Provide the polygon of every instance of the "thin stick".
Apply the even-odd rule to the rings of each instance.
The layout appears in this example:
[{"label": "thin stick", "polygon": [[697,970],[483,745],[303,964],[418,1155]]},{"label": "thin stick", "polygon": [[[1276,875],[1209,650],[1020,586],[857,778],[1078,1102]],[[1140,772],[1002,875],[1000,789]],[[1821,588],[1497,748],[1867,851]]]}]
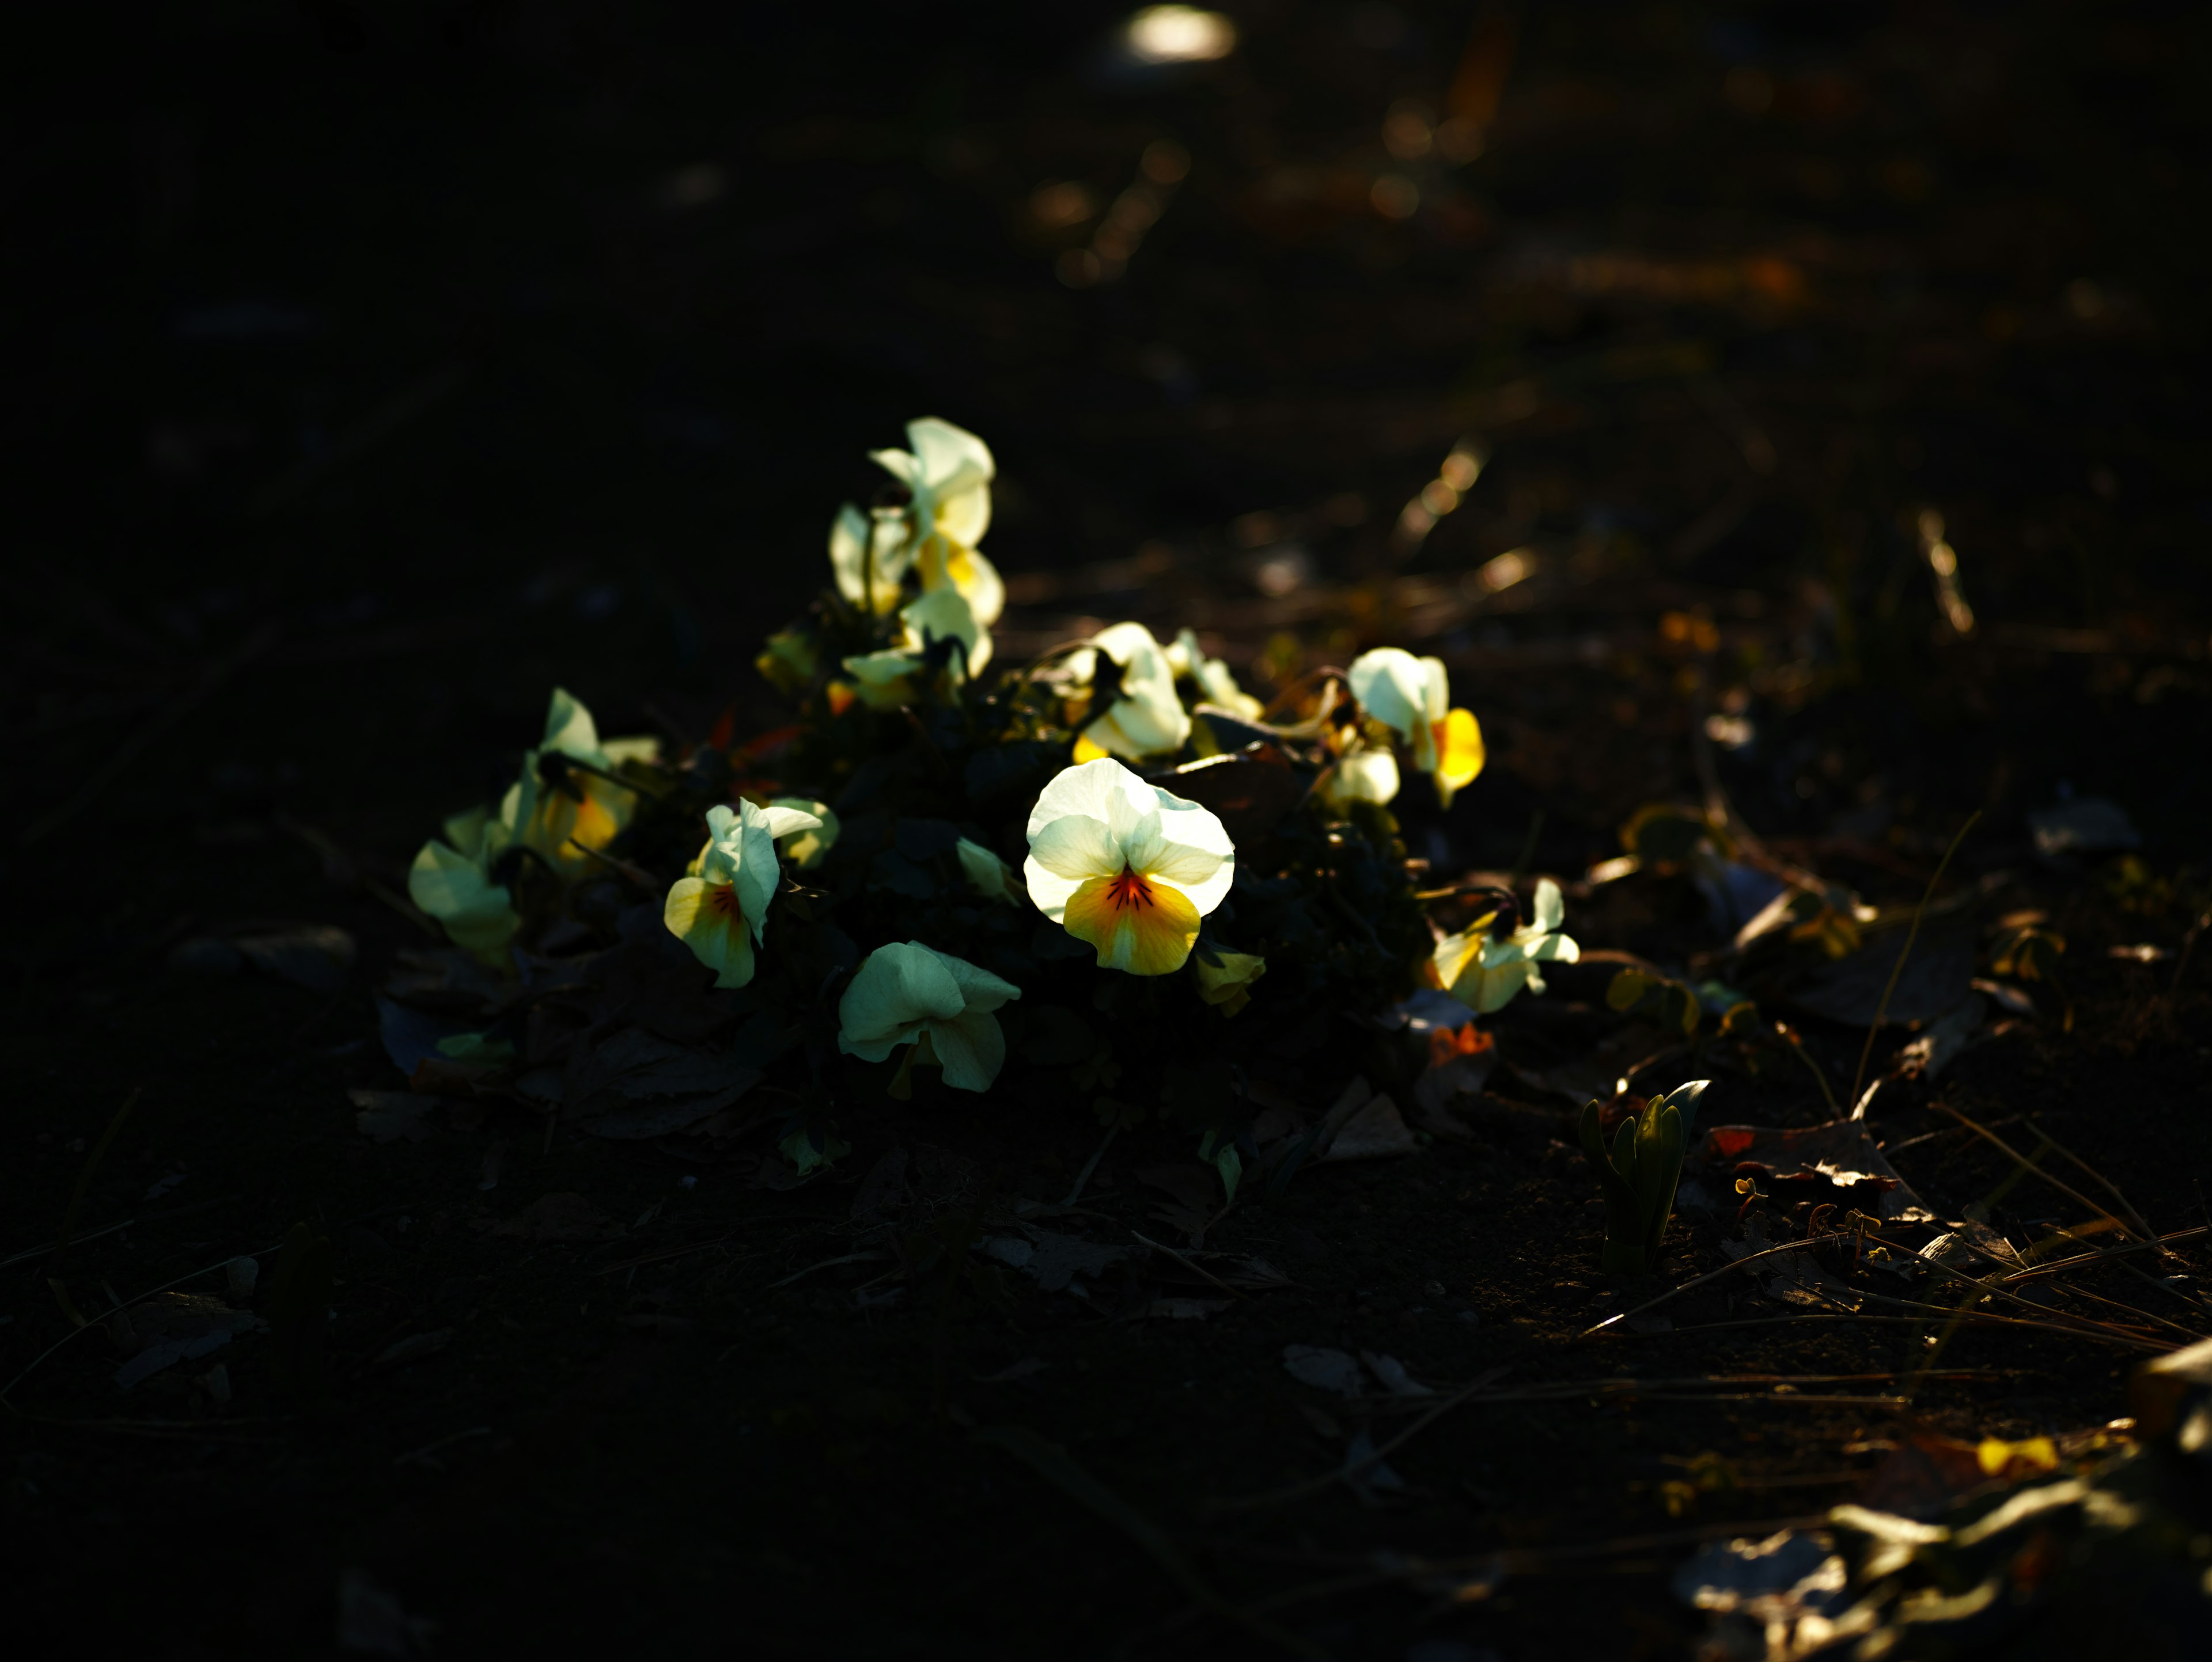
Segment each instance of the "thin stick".
[{"label": "thin stick", "polygon": [[1324,1490],[1338,1481],[1370,1470],[1438,1418],[1468,1401],[1508,1371],[1504,1365],[1486,1371],[1442,1401],[1359,1461],[1320,1476],[1263,1495],[1206,1503],[1205,1509],[1210,1514],[1246,1510],[1262,1506],[1281,1503]]},{"label": "thin stick", "polygon": [[[1971,1311],[1954,1315],[1954,1324],[1998,1326],[2041,1330],[2088,1340],[2101,1340],[2155,1355],[2168,1355],[2179,1347],[2126,1337],[2115,1332],[2108,1335]],[[1638,1336],[1663,1336],[1723,1329],[1831,1321],[1908,1324],[1925,1328],[1929,1318],[1926,1316],[1892,1316],[1856,1313],[1739,1319],[1668,1330],[1665,1334]]]},{"label": "thin stick", "polygon": [[52,1248],[51,1269],[58,1269],[63,1251],[68,1246],[85,1200],[90,1181],[124,1122],[143,1093],[143,1087],[134,1087],[115,1113],[82,1169]]},{"label": "thin stick", "polygon": [[1090,1179],[1120,1129],[1120,1120],[1117,1117],[1108,1127],[1103,1138],[1079,1172],[1064,1205],[1073,1208],[1080,1197]]},{"label": "thin stick", "polygon": [[93,804],[136,764],[141,754],[191,714],[238,671],[264,654],[275,642],[283,630],[281,622],[266,624],[234,653],[211,667],[195,686],[165,703],[155,715],[108,754],[106,760],[70,797],[18,834],[17,845],[27,849],[63,827]]},{"label": "thin stick", "polygon": [[2056,1275],[2072,1269],[2100,1263],[2134,1252],[2158,1249],[2174,1242],[2201,1239],[2212,1231],[2204,1225],[2166,1233],[2154,1241],[2131,1243],[2122,1246],[2093,1251],[2087,1253],[2025,1269],[2005,1278],[2008,1283]]},{"label": "thin stick", "polygon": [[76,1328],[42,1352],[0,1389],[0,1405],[20,1415],[23,1412],[7,1401],[15,1388],[47,1359],[84,1332],[91,1330],[125,1308],[199,1276],[223,1269],[240,1256],[260,1257],[282,1251],[282,1241],[249,1254],[230,1253],[222,1259],[176,1278],[129,1300],[117,1301],[112,1307],[91,1318],[84,1327]]},{"label": "thin stick", "polygon": [[1632,1310],[1613,1315],[1575,1336],[1573,1342],[1577,1343],[1616,1324],[1640,1315],[1698,1286],[1726,1275],[1747,1263],[1783,1252],[1801,1251],[1830,1242],[1852,1239],[1849,1231],[1785,1243],[1739,1257],[1725,1266],[1674,1288]]},{"label": "thin stick", "polygon": [[2156,1233],[2115,1184],[2062,1144],[2046,1130],[2039,1120],[2031,1119],[2030,1123],[2043,1141],[2060,1154],[2087,1175],[2093,1178],[2118,1201],[2130,1220],[2146,1239],[2154,1239]]},{"label": "thin stick", "polygon": [[1857,1118],[1864,1108],[1862,1089],[1874,1044],[1885,1020],[1889,1005],[1937,884],[1963,839],[1978,820],[1983,811],[1977,809],[1954,836],[1922,896],[1870,1026],[1854,1079],[1850,1097],[1855,1105],[1853,1117]]},{"label": "thin stick", "polygon": [[1164,1253],[1222,1291],[1227,1293],[1233,1298],[1241,1300],[1248,1296],[1212,1274],[1182,1251],[1153,1240],[1132,1229],[1133,1237],[1148,1247]]},{"label": "thin stick", "polygon": [[2000,1149],[2027,1172],[2037,1176],[2087,1209],[2107,1220],[2121,1229],[2132,1233],[2129,1225],[2078,1191],[2051,1176],[1994,1134],[1948,1105],[1938,1102],[1929,1105],[1950,1116]]}]

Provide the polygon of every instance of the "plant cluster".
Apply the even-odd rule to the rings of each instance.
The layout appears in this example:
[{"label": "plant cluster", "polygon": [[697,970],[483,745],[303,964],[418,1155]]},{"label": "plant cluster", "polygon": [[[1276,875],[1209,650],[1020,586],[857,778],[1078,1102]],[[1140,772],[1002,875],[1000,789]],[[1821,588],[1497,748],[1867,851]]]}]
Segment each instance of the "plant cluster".
[{"label": "plant cluster", "polygon": [[[1425,981],[1482,1013],[1541,983],[1541,965],[1575,958],[1555,884],[1540,885],[1527,922],[1509,897],[1468,930],[1444,936],[1427,921],[1393,813],[1410,769],[1444,803],[1484,765],[1480,725],[1451,702],[1443,664],[1384,646],[1256,697],[1188,630],[1164,644],[1140,624],[1122,622],[1012,667],[993,652],[1005,587],[978,545],[989,527],[994,459],[981,440],[942,420],[909,424],[908,449],[873,453],[891,482],[876,504],[841,508],[828,537],[831,583],[805,614],[768,640],[757,667],[793,705],[788,722],[740,740],[726,720],[703,742],[668,752],[651,740],[602,740],[582,704],[556,691],[544,737],[500,803],[454,817],[413,863],[411,898],[486,969],[527,982],[552,956],[653,934],[686,947],[729,1021],[739,1063],[773,1077],[791,1104],[780,1145],[803,1173],[837,1157],[836,1105],[854,1092],[1016,1091],[1037,1104],[1074,1100],[1111,1125],[1157,1118],[1195,1135],[1232,1184],[1255,1065],[1288,1066]],[[522,1000],[480,1032],[447,1037],[441,1053],[522,1075],[572,1060],[580,1034]]]}]

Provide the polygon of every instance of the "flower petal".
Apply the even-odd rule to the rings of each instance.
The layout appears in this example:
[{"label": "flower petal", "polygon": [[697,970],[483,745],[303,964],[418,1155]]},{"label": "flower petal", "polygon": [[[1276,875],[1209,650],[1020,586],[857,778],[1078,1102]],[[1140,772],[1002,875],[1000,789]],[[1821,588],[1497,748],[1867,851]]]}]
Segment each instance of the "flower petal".
[{"label": "flower petal", "polygon": [[1398,648],[1377,648],[1359,655],[1351,666],[1346,676],[1354,698],[1364,711],[1410,742],[1417,728],[1426,724],[1425,673],[1412,654]]},{"label": "flower petal", "polygon": [[1432,741],[1437,752],[1436,782],[1439,794],[1448,806],[1451,794],[1472,782],[1481,772],[1487,757],[1480,726],[1473,714],[1463,709],[1452,709],[1443,720],[1431,724]]},{"label": "flower petal", "polygon": [[1558,931],[1564,922],[1564,906],[1562,892],[1556,880],[1545,877],[1538,881],[1533,905],[1533,919],[1538,930],[1547,934]]},{"label": "flower petal", "polygon": [[937,953],[938,960],[957,984],[967,1012],[992,1012],[1022,995],[1019,987],[964,959],[951,954]]},{"label": "flower petal", "polygon": [[957,843],[955,851],[967,880],[978,893],[989,899],[1019,905],[1026,897],[1011,866],[987,846],[963,837]]},{"label": "flower petal", "polygon": [[731,886],[708,883],[695,877],[678,880],[672,887],[664,904],[664,923],[703,964],[715,970],[717,987],[733,988],[745,985],[753,978],[756,965],[754,948]]},{"label": "flower petal", "polygon": [[1065,904],[1062,921],[1069,934],[1097,949],[1099,966],[1145,976],[1166,975],[1183,965],[1196,940],[1201,915],[1188,897],[1168,884],[1129,883],[1117,877],[1088,879]]},{"label": "flower petal", "polygon": [[746,800],[738,805],[742,824],[738,836],[738,862],[734,879],[735,890],[755,942],[763,939],[766,918],[781,877],[765,813]]},{"label": "flower petal", "polygon": [[849,1036],[856,1044],[893,1042],[896,1035],[909,1036],[915,1025],[957,1015],[965,1006],[959,987],[940,956],[920,942],[890,943],[872,952],[855,972],[839,1003],[841,1036]]},{"label": "flower petal", "polygon": [[906,432],[921,478],[942,495],[970,481],[986,484],[995,477],[995,463],[988,445],[975,435],[939,417],[931,417],[915,419],[907,424]]},{"label": "flower petal", "polygon": [[589,709],[564,689],[556,687],[551,693],[541,748],[587,759],[595,759],[600,747],[594,721]]},{"label": "flower petal", "polygon": [[1006,1051],[1006,1037],[996,1016],[981,1009],[971,1009],[962,1015],[929,1023],[929,1041],[943,1069],[944,1081],[949,1087],[978,1093],[988,1090],[1003,1067]]},{"label": "flower petal", "polygon": [[1127,780],[1143,785],[1123,764],[1106,757],[1065,768],[1043,788],[1029,817],[1025,833],[1032,843],[1043,825],[1068,815],[1081,815],[1109,825],[1115,819],[1115,796],[1127,794]]},{"label": "flower petal", "polygon": [[775,800],[761,813],[770,838],[778,841],[796,832],[819,828],[825,823],[809,801],[801,807],[801,799]]}]

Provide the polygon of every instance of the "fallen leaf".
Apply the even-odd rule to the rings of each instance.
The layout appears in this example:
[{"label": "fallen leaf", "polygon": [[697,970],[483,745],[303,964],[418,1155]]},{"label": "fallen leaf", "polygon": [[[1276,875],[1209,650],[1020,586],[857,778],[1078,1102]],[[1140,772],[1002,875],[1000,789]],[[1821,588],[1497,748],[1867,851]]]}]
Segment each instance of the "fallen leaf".
[{"label": "fallen leaf", "polygon": [[1391,1156],[1415,1152],[1419,1146],[1390,1097],[1378,1094],[1346,1121],[1319,1159],[1322,1163]]},{"label": "fallen leaf", "polygon": [[1336,1391],[1349,1397],[1364,1394],[1364,1380],[1358,1361],[1347,1352],[1334,1348],[1294,1344],[1285,1346],[1283,1354],[1284,1366],[1294,1379],[1314,1388]]},{"label": "fallen leaf", "polygon": [[[1814,969],[1787,988],[1786,1000],[1802,1011],[1851,1026],[1871,1026],[1879,1011],[1886,1023],[1912,1024],[1933,1021],[1958,1005],[1969,990],[1974,971],[1975,945],[1971,934],[1951,934],[1917,941],[1900,971],[1897,964],[1902,941],[1888,934],[1841,959]],[[1888,991],[1893,973],[1897,976],[1893,992]]]},{"label": "fallen leaf", "polygon": [[1042,1292],[1066,1290],[1078,1275],[1097,1280],[1108,1267],[1131,1256],[1132,1249],[1095,1243],[1071,1236],[1033,1229],[1034,1251],[1027,1263],[1020,1267],[1034,1278]]},{"label": "fallen leaf", "polygon": [[1522,1066],[1508,1056],[1505,1065],[1531,1087],[1568,1099],[1577,1106],[1593,1099],[1607,1101],[1620,1094],[1642,1072],[1690,1049],[1678,1032],[1672,1034],[1643,1022],[1632,1022],[1609,1034],[1583,1055],[1540,1067]]},{"label": "fallen leaf", "polygon": [[316,925],[236,938],[233,943],[250,965],[265,972],[316,991],[333,992],[342,987],[357,957],[356,943],[351,933],[335,926]]},{"label": "fallen leaf", "polygon": [[455,1330],[449,1328],[420,1333],[404,1338],[387,1347],[372,1360],[370,1366],[379,1367],[403,1366],[442,1351],[451,1341]]},{"label": "fallen leaf", "polygon": [[1390,1394],[1403,1397],[1428,1397],[1436,1394],[1431,1389],[1413,1379],[1401,1361],[1394,1357],[1363,1350],[1360,1357],[1369,1370]]},{"label": "fallen leaf", "polygon": [[1151,1300],[1146,1313],[1151,1317],[1184,1319],[1202,1318],[1230,1306],[1232,1300],[1182,1297],[1167,1297]]},{"label": "fallen leaf", "polygon": [[971,1376],[974,1382],[993,1384],[1016,1383],[1029,1379],[1047,1370],[1050,1364],[1031,1356],[1018,1361],[994,1374]]},{"label": "fallen leaf", "polygon": [[612,1139],[642,1140],[685,1128],[732,1104],[763,1076],[759,1069],[743,1066],[728,1049],[684,1044],[635,1027],[623,1029],[592,1048],[578,1050],[569,1062],[563,1096],[562,1117],[591,1134]]},{"label": "fallen leaf", "polygon": [[1873,1211],[1885,1221],[1934,1221],[1935,1216],[1875,1146],[1869,1125],[1863,1121],[1838,1121],[1806,1129],[1717,1125],[1706,1130],[1691,1162],[1701,1167],[1719,1167],[1722,1174],[1756,1175],[1778,1182],[1820,1178],[1843,1188],[1870,1184],[1880,1191]]},{"label": "fallen leaf", "polygon": [[594,1242],[615,1239],[623,1233],[621,1225],[581,1195],[572,1191],[557,1191],[547,1194],[513,1218],[489,1227],[491,1233],[539,1241]]},{"label": "fallen leaf", "polygon": [[352,1089],[347,1093],[357,1110],[356,1117],[357,1130],[379,1143],[391,1143],[403,1139],[411,1141],[424,1141],[434,1134],[428,1117],[439,1099],[407,1092]]},{"label": "fallen leaf", "polygon": [[1406,1486],[1403,1479],[1376,1457],[1370,1429],[1363,1424],[1356,1431],[1346,1450],[1342,1475],[1346,1483],[1364,1504],[1380,1505],[1379,1495],[1402,1493]]}]

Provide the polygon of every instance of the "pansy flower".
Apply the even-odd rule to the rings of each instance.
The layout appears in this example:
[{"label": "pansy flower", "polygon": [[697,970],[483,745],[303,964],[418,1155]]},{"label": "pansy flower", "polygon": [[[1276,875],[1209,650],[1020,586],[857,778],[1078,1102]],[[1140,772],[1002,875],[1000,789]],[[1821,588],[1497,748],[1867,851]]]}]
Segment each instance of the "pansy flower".
[{"label": "pansy flower", "polygon": [[428,842],[418,853],[410,869],[408,888],[413,904],[438,922],[454,943],[488,962],[499,963],[521,923],[507,886],[492,881],[491,865],[511,841],[511,827],[484,807],[448,818],[444,825],[445,839]]},{"label": "pansy flower", "polygon": [[971,678],[989,663],[993,647],[988,631],[979,623],[963,595],[948,587],[926,594],[901,610],[902,637],[898,647],[844,659],[843,665],[862,699],[874,709],[893,709],[921,700],[935,667],[940,665],[953,685]]},{"label": "pansy flower", "polygon": [[1024,877],[1030,897],[1045,915],[1097,951],[1098,965],[1147,976],[1171,973],[1188,959],[1202,919],[1224,899],[1234,880],[1234,845],[1219,819],[1211,811],[1147,783],[1112,758],[1102,758],[1066,769],[1045,787],[1030,816]]},{"label": "pansy flower", "polygon": [[1320,794],[1330,806],[1341,808],[1354,801],[1367,801],[1381,806],[1393,801],[1400,788],[1400,773],[1392,751],[1357,743],[1326,772],[1319,784]]},{"label": "pansy flower", "polygon": [[946,1086],[975,1093],[988,1090],[1003,1065],[1007,1047],[995,1011],[1021,995],[1018,988],[963,959],[912,941],[878,947],[859,966],[839,1003],[839,1050],[871,1062],[882,1062],[900,1044],[914,1045],[907,1064],[941,1065]]},{"label": "pansy flower", "polygon": [[1163,651],[1176,675],[1195,682],[1205,703],[1250,722],[1260,720],[1266,708],[1262,701],[1243,691],[1237,684],[1232,672],[1223,660],[1206,656],[1194,631],[1186,627]]},{"label": "pansy flower", "polygon": [[716,971],[716,987],[742,987],[754,978],[757,946],[763,940],[765,919],[781,874],[774,841],[793,832],[818,829],[823,823],[816,815],[787,807],[761,807],[742,800],[733,807],[718,805],[708,811],[708,839],[690,874],[673,884],[665,901],[664,921],[670,931],[685,942],[700,961]]},{"label": "pansy flower", "polygon": [[1074,752],[1077,762],[1086,762],[1112,754],[1134,760],[1180,750],[1190,735],[1191,720],[1176,691],[1176,671],[1166,653],[1143,624],[1127,621],[1103,630],[1068,660],[1068,678],[1079,685],[1096,683],[1100,678],[1098,660],[1103,656],[1119,671],[1119,693],[1106,710],[1084,728]]},{"label": "pansy flower", "polygon": [[1360,654],[1347,673],[1352,695],[1364,714],[1386,726],[1411,746],[1417,768],[1432,776],[1440,800],[1448,806],[1455,792],[1470,783],[1480,773],[1486,758],[1479,724],[1469,710],[1449,708],[1448,673],[1441,659],[1418,658],[1399,648],[1380,648]]},{"label": "pansy flower", "polygon": [[988,447],[975,435],[937,417],[910,422],[906,429],[911,450],[884,449],[871,453],[871,458],[906,487],[909,499],[903,506],[878,508],[867,514],[848,503],[832,525],[830,557],[840,591],[856,605],[872,599],[878,613],[894,609],[905,573],[915,570],[924,594],[951,587],[964,597],[978,621],[986,628],[1000,616],[1005,601],[1004,581],[977,547],[991,521],[990,486],[996,467]]},{"label": "pansy flower", "polygon": [[1234,1017],[1249,1003],[1251,986],[1266,972],[1267,965],[1261,955],[1208,950],[1198,952],[1192,961],[1201,1001],[1219,1009],[1224,1017]]},{"label": "pansy flower", "polygon": [[588,850],[604,849],[625,828],[635,809],[639,793],[605,776],[626,760],[649,761],[658,754],[658,741],[649,737],[599,741],[590,709],[567,691],[556,687],[552,693],[541,746],[525,753],[521,778],[502,803],[501,814],[514,828],[514,840],[538,853],[556,873],[568,879],[592,864]]},{"label": "pansy flower", "polygon": [[1533,920],[1503,938],[1490,934],[1487,928],[1495,914],[1479,920],[1465,932],[1444,937],[1435,946],[1431,965],[1437,983],[1479,1014],[1492,1013],[1510,1001],[1524,985],[1537,995],[1547,991],[1540,966],[1546,962],[1574,963],[1580,958],[1577,943],[1560,932],[1564,916],[1563,898],[1558,884],[1548,877],[1537,883]]}]

